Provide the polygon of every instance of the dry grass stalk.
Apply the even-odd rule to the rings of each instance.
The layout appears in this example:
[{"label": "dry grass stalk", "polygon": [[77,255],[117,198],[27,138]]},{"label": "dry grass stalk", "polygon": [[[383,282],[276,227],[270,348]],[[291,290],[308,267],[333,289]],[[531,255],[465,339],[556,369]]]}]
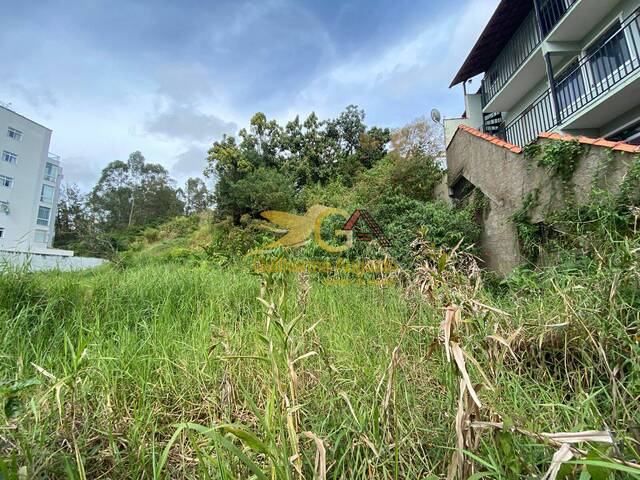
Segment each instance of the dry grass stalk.
[{"label": "dry grass stalk", "polygon": [[455,422],[456,438],[456,449],[453,454],[452,459],[449,465],[447,480],[451,480],[458,476],[458,478],[462,478],[463,472],[464,455],[463,451],[465,446],[464,437],[464,397],[466,390],[466,383],[462,378],[459,385],[460,392]]},{"label": "dry grass stalk", "polygon": [[565,444],[569,444],[585,442],[590,442],[614,444],[614,441],[609,432],[603,431],[592,431],[574,432],[548,433],[541,433],[540,435],[544,438]]},{"label": "dry grass stalk", "polygon": [[481,409],[482,405],[472,383],[467,371],[463,353],[460,347],[457,342],[450,342],[450,347],[459,370],[461,373],[464,381],[471,397],[477,406]]},{"label": "dry grass stalk", "polygon": [[382,404],[382,417],[386,426],[385,437],[386,435],[389,442],[394,441],[392,429],[393,419],[393,403],[392,398],[395,392],[394,388],[395,372],[400,360],[400,346],[398,345],[393,350],[390,362],[387,369],[387,385]]},{"label": "dry grass stalk", "polygon": [[314,441],[316,448],[316,452],[314,474],[314,480],[326,480],[326,474],[327,470],[326,463],[326,452],[325,447],[323,441],[312,432],[308,431],[304,432],[304,434],[306,437]]},{"label": "dry grass stalk", "polygon": [[555,480],[563,463],[564,463],[570,460],[575,456],[571,449],[567,444],[563,444],[555,453],[553,456],[551,464],[548,471],[546,473],[542,478],[542,480]]}]

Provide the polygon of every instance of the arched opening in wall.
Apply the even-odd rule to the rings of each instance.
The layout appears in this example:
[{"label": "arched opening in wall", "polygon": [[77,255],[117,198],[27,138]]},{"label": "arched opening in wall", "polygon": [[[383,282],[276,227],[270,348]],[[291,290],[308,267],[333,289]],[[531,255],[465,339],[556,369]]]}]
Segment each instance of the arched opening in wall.
[{"label": "arched opening in wall", "polygon": [[470,182],[460,173],[453,182],[450,187],[450,197],[452,198],[452,202],[455,207],[463,208],[470,202],[476,187]]}]

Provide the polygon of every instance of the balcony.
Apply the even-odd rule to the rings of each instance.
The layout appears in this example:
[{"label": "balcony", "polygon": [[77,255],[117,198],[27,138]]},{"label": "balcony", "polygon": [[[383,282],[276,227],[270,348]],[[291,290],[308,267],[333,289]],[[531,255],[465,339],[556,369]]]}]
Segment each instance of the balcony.
[{"label": "balcony", "polygon": [[59,163],[61,158],[60,155],[54,154],[50,152],[48,154],[48,159],[51,161]]},{"label": "balcony", "polygon": [[[637,100],[640,96],[640,20],[639,13],[635,12],[623,22],[615,26],[590,48],[586,56],[555,79],[557,106],[550,89],[546,91],[505,128],[505,137],[507,141],[522,146],[536,138],[540,132],[548,131],[560,126],[564,129],[598,129],[638,104]],[[636,100],[630,104],[630,99]]]},{"label": "balcony", "polygon": [[506,84],[510,82],[515,73],[521,70],[523,65],[529,61],[532,54],[539,46],[541,42],[540,34],[537,23],[535,12],[532,10],[501,53],[490,68],[486,73],[482,83],[483,105],[488,107],[491,103],[492,99],[501,91]]},{"label": "balcony", "polygon": [[[536,16],[533,10],[512,40],[486,74],[482,84],[485,112],[497,112],[510,111],[522,97],[522,93],[531,90],[547,77],[544,56],[543,39],[550,52],[558,45],[562,46],[583,40],[584,34],[594,28],[621,0],[540,0],[540,28],[538,28]],[[552,57],[552,63],[555,68],[562,59],[558,57]]]},{"label": "balcony", "polygon": [[[546,68],[542,42],[550,32],[554,32],[576,9],[578,3],[599,0],[547,0],[540,2],[540,27],[534,9],[530,13],[505,49],[487,72],[482,84],[484,95],[484,109],[485,113],[509,111],[522,97],[523,92],[528,92],[537,86],[546,76]],[[554,58],[553,62],[559,62],[560,58]]]},{"label": "balcony", "polygon": [[[577,42],[582,41],[585,33],[592,30],[604,17],[608,15],[621,0],[570,0],[569,5],[558,19],[548,31],[547,42]],[[545,29],[545,15],[541,12],[543,27]],[[548,3],[560,3],[567,0],[552,0]],[[552,11],[562,11],[563,6],[561,5],[558,10],[552,8]],[[551,19],[558,14],[551,13]]]}]

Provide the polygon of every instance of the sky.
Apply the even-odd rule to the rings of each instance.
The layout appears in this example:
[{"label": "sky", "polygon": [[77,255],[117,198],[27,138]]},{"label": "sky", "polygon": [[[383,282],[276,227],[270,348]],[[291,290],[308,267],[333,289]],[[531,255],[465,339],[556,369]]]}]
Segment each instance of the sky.
[{"label": "sky", "polygon": [[496,6],[499,0],[345,0],[24,0],[17,2],[2,0],[4,21],[0,34],[0,101],[11,104],[12,109],[54,130],[50,150],[63,158],[64,180],[90,190],[105,165],[114,160],[126,160],[130,153],[139,149],[148,161],[164,165],[180,185],[190,176],[202,176],[208,147],[225,134],[235,135],[258,110],[281,122],[315,111],[320,118],[336,117],[349,103],[365,109],[367,125],[396,128],[437,108],[447,117],[459,116],[464,109],[461,87],[447,88]]}]

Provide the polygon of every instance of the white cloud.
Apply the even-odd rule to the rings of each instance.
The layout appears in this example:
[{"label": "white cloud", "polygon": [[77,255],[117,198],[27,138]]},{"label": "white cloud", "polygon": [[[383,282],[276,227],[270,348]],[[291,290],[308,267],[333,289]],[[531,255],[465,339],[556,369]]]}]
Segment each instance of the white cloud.
[{"label": "white cloud", "polygon": [[198,177],[203,177],[203,171],[207,163],[207,145],[199,144],[191,144],[183,151],[176,156],[177,160],[171,168],[171,173],[180,179],[193,176]]},{"label": "white cloud", "polygon": [[456,102],[447,88],[457,69],[461,65],[495,7],[497,0],[473,0],[456,14],[450,11],[444,12],[441,16],[432,18],[424,27],[421,33],[412,38],[401,39],[366,57],[359,55],[341,62],[313,81],[296,96],[295,105],[288,112],[315,110],[323,112],[336,105],[343,106],[349,103],[356,103],[364,107],[367,112],[380,108],[393,109],[393,101],[401,101],[413,96],[408,94],[417,90],[424,90],[425,104],[417,106],[414,112],[406,111],[403,117],[407,120],[425,112],[427,99],[446,101],[450,109],[455,104],[462,106],[461,95]]},{"label": "white cloud", "polygon": [[144,127],[146,132],[170,138],[174,138],[189,141],[209,142],[219,138],[224,134],[234,134],[238,128],[234,122],[228,122],[215,115],[202,112],[199,108],[191,104],[179,104],[172,102],[169,106],[147,120]]}]

